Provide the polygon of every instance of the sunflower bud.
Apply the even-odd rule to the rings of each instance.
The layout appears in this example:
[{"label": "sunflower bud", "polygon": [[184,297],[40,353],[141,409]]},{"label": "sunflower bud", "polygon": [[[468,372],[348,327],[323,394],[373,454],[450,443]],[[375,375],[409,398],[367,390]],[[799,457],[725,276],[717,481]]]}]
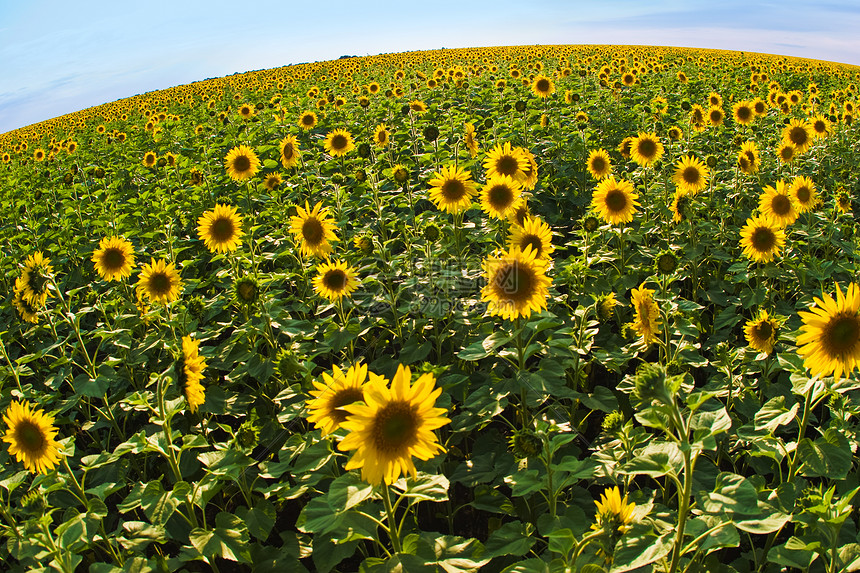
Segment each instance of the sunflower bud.
[{"label": "sunflower bud", "polygon": [[259,299],[259,286],[256,279],[250,276],[246,276],[237,280],[234,284],[234,295],[237,302],[243,305],[250,306],[254,304]]},{"label": "sunflower bud", "polygon": [[638,368],[634,377],[634,396],[644,403],[649,403],[656,401],[666,405],[673,405],[680,386],[680,377],[668,377],[664,366],[656,364],[644,363]]},{"label": "sunflower bud", "polygon": [[543,449],[543,443],[541,438],[536,432],[529,430],[519,430],[513,434],[509,440],[509,445],[512,452],[518,459],[524,459],[540,455]]},{"label": "sunflower bud", "polygon": [[671,274],[678,268],[678,259],[674,254],[668,251],[665,251],[656,258],[655,264],[658,271],[663,274]]},{"label": "sunflower bud", "polygon": [[424,138],[428,141],[432,142],[436,140],[439,136],[439,129],[434,125],[429,125],[424,128],[423,133]]}]

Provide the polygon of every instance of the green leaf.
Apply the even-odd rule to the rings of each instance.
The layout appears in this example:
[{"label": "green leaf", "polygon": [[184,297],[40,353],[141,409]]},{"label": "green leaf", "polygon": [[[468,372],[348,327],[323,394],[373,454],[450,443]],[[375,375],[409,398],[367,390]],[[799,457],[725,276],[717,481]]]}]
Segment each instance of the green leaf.
[{"label": "green leaf", "polygon": [[259,540],[264,542],[268,537],[276,521],[277,513],[273,504],[268,499],[259,499],[253,508],[249,509],[242,507],[237,510],[237,515],[246,523],[249,533]]},{"label": "green leaf", "polygon": [[198,528],[193,529],[189,535],[190,543],[209,564],[214,556],[218,556],[228,560],[246,563],[250,563],[249,538],[247,527],[238,516],[222,511],[216,515],[216,526],[214,530],[209,531]]},{"label": "green leaf", "polygon": [[640,454],[620,468],[620,472],[629,475],[646,475],[655,478],[671,473],[677,475],[682,471],[683,463],[683,455],[676,444],[665,442],[663,443],[652,443],[645,447]]},{"label": "green leaf", "polygon": [[164,525],[172,515],[179,503],[176,497],[170,492],[165,491],[160,481],[152,481],[147,484],[141,495],[140,502],[146,516],[154,525]]},{"label": "green leaf", "polygon": [[502,573],[551,573],[549,565],[541,559],[535,558],[531,558],[524,561],[521,561],[502,570]]},{"label": "green leaf", "polygon": [[163,527],[139,521],[127,521],[122,523],[122,527],[125,532],[123,535],[117,538],[124,548],[131,551],[142,553],[152,542],[161,543],[167,542],[167,535]]},{"label": "green leaf", "polygon": [[852,466],[852,453],[847,438],[832,429],[826,430],[823,437],[814,441],[806,437],[797,445],[799,458],[804,463],[801,467],[801,474],[806,477],[826,477],[832,479],[842,479],[846,477]]},{"label": "green leaf", "polygon": [[785,407],[785,396],[778,396],[773,398],[763,405],[761,409],[754,416],[756,430],[765,429],[772,433],[780,426],[788,424],[794,420],[800,404],[796,403],[789,409]]},{"label": "green leaf", "polygon": [[457,353],[457,357],[466,361],[476,361],[490,356],[496,348],[510,341],[513,338],[507,335],[502,331],[497,331],[480,341],[475,342],[464,348]]},{"label": "green leaf", "polygon": [[520,470],[512,475],[505,477],[505,481],[512,489],[512,497],[518,497],[525,496],[540,490],[544,487],[544,482],[539,476],[538,470]]},{"label": "green leaf", "polygon": [[423,472],[418,472],[415,479],[400,478],[393,484],[395,488],[401,491],[403,496],[411,499],[410,503],[414,503],[420,501],[434,501],[439,502],[448,500],[449,480],[443,475],[428,474]]},{"label": "green leaf", "polygon": [[537,540],[529,534],[534,527],[530,524],[525,524],[520,521],[514,521],[505,524],[490,535],[484,545],[485,551],[484,556],[492,558],[504,555],[513,555],[518,556],[526,554],[531,548]]},{"label": "green leaf", "polygon": [[754,518],[737,520],[734,522],[736,527],[741,530],[749,533],[762,534],[768,534],[777,531],[791,520],[791,515],[785,514],[774,510],[770,512],[764,517],[758,517]]},{"label": "green leaf", "polygon": [[328,492],[326,496],[331,509],[340,512],[351,508],[360,503],[371,496],[373,491],[373,487],[364,481],[356,474],[351,471],[340,476],[331,483]]},{"label": "green leaf", "polygon": [[805,571],[809,570],[810,565],[818,556],[816,552],[806,548],[806,544],[795,537],[791,537],[786,544],[781,545],[771,548],[767,555],[767,559],[769,562],[788,567],[793,567]]},{"label": "green leaf", "polygon": [[745,478],[739,475],[727,472],[721,472],[717,477],[714,492],[701,492],[697,497],[697,504],[707,513],[720,513],[724,512],[756,515],[760,513],[757,505],[758,497],[754,486]]},{"label": "green leaf", "polygon": [[649,527],[642,525],[634,525],[628,533],[618,541],[615,547],[613,565],[610,573],[621,573],[639,568],[654,562],[666,556],[672,549],[674,545],[674,532],[671,531],[659,536],[652,532]]}]

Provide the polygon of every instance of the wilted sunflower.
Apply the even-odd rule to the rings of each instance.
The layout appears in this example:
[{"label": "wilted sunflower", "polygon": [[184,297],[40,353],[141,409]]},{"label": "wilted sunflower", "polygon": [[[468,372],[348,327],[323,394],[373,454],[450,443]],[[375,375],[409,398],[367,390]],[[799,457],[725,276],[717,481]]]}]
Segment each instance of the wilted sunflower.
[{"label": "wilted sunflower", "polygon": [[637,202],[638,196],[634,191],[634,187],[632,183],[626,180],[616,181],[613,175],[600,181],[593,194],[592,201],[592,207],[607,223],[614,224],[627,223],[633,221],[633,216],[639,203]]},{"label": "wilted sunflower", "polygon": [[306,111],[301,114],[299,119],[298,124],[300,128],[306,131],[313,129],[317,123],[317,116],[315,112],[311,111]]},{"label": "wilted sunflower", "polygon": [[733,104],[733,115],[735,122],[741,125],[750,125],[756,117],[751,102],[743,100]]},{"label": "wilted sunflower", "polygon": [[431,186],[430,193],[430,199],[436,204],[438,208],[453,214],[466,210],[471,205],[472,199],[478,192],[475,182],[471,180],[471,173],[463,167],[445,166],[440,169],[429,182]]},{"label": "wilted sunflower", "polygon": [[782,227],[785,227],[794,223],[798,216],[798,212],[796,208],[792,197],[783,180],[778,180],[775,187],[769,186],[763,187],[763,192],[759,200],[759,208],[762,214],[771,218],[774,222]]},{"label": "wilted sunflower", "polygon": [[222,253],[236,250],[243,234],[242,227],[242,218],[237,212],[236,207],[219,204],[213,210],[205,212],[198,220],[198,234],[210,251]]},{"label": "wilted sunflower", "polygon": [[292,135],[288,135],[279,142],[280,156],[280,160],[284,168],[288,169],[297,165],[300,159],[300,150],[296,137]]},{"label": "wilted sunflower", "polygon": [[747,322],[744,327],[744,331],[745,337],[750,347],[766,354],[771,354],[776,340],[776,334],[779,324],[777,320],[769,316],[766,310],[761,310],[756,318]]},{"label": "wilted sunflower", "polygon": [[492,217],[503,219],[507,217],[508,213],[516,208],[522,200],[521,195],[522,185],[509,176],[501,175],[496,175],[489,178],[483,187],[480,192],[480,201],[482,210]]},{"label": "wilted sunflower", "polygon": [[142,161],[145,166],[150,168],[156,165],[158,159],[156,153],[149,151],[144,154],[144,157]]},{"label": "wilted sunflower", "polygon": [[100,276],[108,281],[117,281],[124,277],[129,277],[135,262],[134,250],[131,243],[123,238],[115,237],[105,237],[100,240],[99,248],[95,250],[91,260],[95,265],[95,269]]},{"label": "wilted sunflower", "polygon": [[654,290],[645,288],[643,282],[638,289],[632,289],[631,301],[635,312],[635,317],[632,327],[642,337],[645,344],[649,345],[656,339],[656,335],[660,332],[660,323],[659,309],[653,298]]},{"label": "wilted sunflower", "polygon": [[678,188],[687,193],[694,194],[699,192],[707,186],[710,173],[708,166],[696,158],[689,155],[682,157],[678,162],[674,174],[672,178]]},{"label": "wilted sunflower", "polygon": [[359,283],[354,269],[344,261],[322,263],[317,269],[317,275],[313,280],[313,285],[314,289],[319,295],[324,297],[333,302],[338,300],[345,296],[349,297],[357,287]]},{"label": "wilted sunflower", "polygon": [[476,157],[479,150],[479,146],[475,136],[475,127],[472,123],[468,122],[464,126],[464,142],[472,158]]},{"label": "wilted sunflower", "polygon": [[8,429],[2,439],[9,444],[9,454],[14,455],[18,462],[22,462],[27,470],[39,474],[46,474],[58,465],[61,454],[59,450],[60,445],[55,440],[58,430],[53,424],[54,420],[53,416],[45,414],[42,410],[31,406],[28,401],[21,402],[13,401],[7,409],[3,417]]},{"label": "wilted sunflower", "polygon": [[776,256],[778,256],[785,243],[785,232],[780,225],[767,216],[758,216],[753,218],[748,218],[745,225],[741,231],[740,245],[743,249],[743,255],[755,262],[769,262]]},{"label": "wilted sunflower", "polygon": [[489,151],[486,158],[483,163],[487,178],[497,175],[506,175],[522,183],[527,177],[525,171],[528,167],[528,160],[518,148],[512,148],[508,141],[503,144],[497,144],[493,149]]},{"label": "wilted sunflower", "polygon": [[596,180],[600,180],[610,175],[612,168],[611,160],[608,153],[603,149],[598,149],[590,151],[587,161],[587,168],[591,176]]},{"label": "wilted sunflower", "polygon": [[191,336],[184,336],[182,339],[182,357],[180,363],[181,367],[180,374],[181,381],[184,386],[184,390],[189,409],[193,413],[197,411],[198,407],[205,402],[205,392],[201,382],[206,364],[205,359],[199,355],[199,341],[194,340]]},{"label": "wilted sunflower", "polygon": [[377,126],[374,132],[373,139],[375,145],[380,148],[384,148],[387,147],[390,141],[390,132],[387,127],[383,122]]},{"label": "wilted sunflower", "polygon": [[791,119],[789,124],[783,129],[782,136],[783,141],[792,145],[795,149],[796,153],[800,154],[805,152],[810,147],[814,134],[813,129],[807,121],[799,119]]},{"label": "wilted sunflower", "polygon": [[167,303],[177,299],[181,290],[182,284],[179,274],[173,263],[167,263],[163,259],[158,261],[151,257],[151,263],[142,266],[136,288],[139,294],[146,297],[149,301]]},{"label": "wilted sunflower", "polygon": [[355,148],[352,136],[348,130],[336,129],[328,133],[325,139],[324,146],[325,151],[334,157],[340,157],[344,156]]},{"label": "wilted sunflower", "polygon": [[241,145],[232,149],[226,156],[224,160],[228,176],[235,181],[243,181],[252,177],[258,172],[260,165],[260,161],[255,152],[249,146]]},{"label": "wilted sunflower", "polygon": [[435,388],[435,377],[430,373],[423,374],[411,385],[411,370],[401,364],[388,387],[386,378],[371,378],[363,389],[363,403],[353,403],[341,407],[348,412],[347,418],[340,426],[351,432],[337,445],[341,451],[356,450],[345,466],[347,470],[361,468],[362,479],[373,485],[395,483],[401,474],[410,473],[414,479],[417,473],[412,457],[427,460],[445,451],[432,431],[450,422],[444,408],[435,408],[435,402],[441,393],[441,388]]},{"label": "wilted sunflower", "polygon": [[544,274],[549,260],[538,258],[535,250],[529,245],[523,251],[518,247],[513,247],[506,252],[500,251],[484,260],[483,267],[488,284],[482,288],[482,300],[489,302],[488,310],[490,314],[500,316],[504,319],[513,320],[520,316],[527,318],[534,312],[547,308],[548,289],[552,280]]},{"label": "wilted sunflower", "polygon": [[691,126],[695,131],[700,132],[704,130],[706,126],[706,116],[705,111],[700,104],[694,104],[691,109],[689,121]]},{"label": "wilted sunflower", "polygon": [[799,213],[803,213],[813,210],[819,201],[814,182],[809,177],[803,176],[798,176],[793,180],[788,192],[789,196],[793,199]]},{"label": "wilted sunflower", "polygon": [[759,170],[760,164],[760,158],[759,151],[754,141],[746,141],[741,145],[741,149],[738,153],[737,164],[740,170],[746,174],[754,174]]},{"label": "wilted sunflower", "polygon": [[838,381],[843,374],[850,375],[860,362],[860,287],[853,282],[844,295],[837,283],[836,288],[836,300],[828,294],[823,294],[823,298],[814,297],[815,305],[807,311],[798,312],[803,322],[801,332],[797,338],[798,352],[804,359],[804,366],[810,370],[812,376],[826,376],[833,375]]},{"label": "wilted sunflower", "polygon": [[337,228],[334,222],[330,220],[328,208],[322,208],[322,202],[318,202],[312,210],[306,200],[304,209],[300,206],[296,207],[297,215],[292,217],[290,232],[295,235],[300,245],[301,253],[306,256],[316,256],[322,258],[328,258],[332,249],[331,242],[336,242],[338,239],[334,232]]},{"label": "wilted sunflower", "polygon": [[631,158],[637,163],[642,166],[648,166],[660,159],[665,149],[656,134],[640,132],[635,139],[631,142],[630,151]]},{"label": "wilted sunflower", "polygon": [[20,283],[24,286],[21,290],[22,297],[32,306],[38,308],[44,306],[49,294],[48,286],[53,269],[50,264],[50,260],[44,257],[41,251],[37,251],[25,260]]},{"label": "wilted sunflower", "polygon": [[[363,364],[357,364],[352,366],[344,373],[337,365],[333,365],[332,375],[322,372],[322,381],[313,380],[313,384],[316,389],[309,392],[313,399],[307,399],[308,421],[321,431],[323,437],[335,431],[346,420],[348,413],[343,407],[363,400],[362,390],[368,375],[368,366]],[[378,375],[370,373],[371,380],[382,379]]]},{"label": "wilted sunflower", "polygon": [[531,216],[527,216],[522,225],[514,224],[511,229],[508,244],[510,249],[518,248],[524,252],[529,245],[535,253],[535,257],[539,259],[549,259],[551,254],[555,248],[551,243],[552,237],[551,228],[538,217]]},{"label": "wilted sunflower", "polygon": [[531,85],[532,92],[538,97],[542,98],[546,98],[556,91],[555,84],[551,79],[542,75],[537,75],[534,79]]}]

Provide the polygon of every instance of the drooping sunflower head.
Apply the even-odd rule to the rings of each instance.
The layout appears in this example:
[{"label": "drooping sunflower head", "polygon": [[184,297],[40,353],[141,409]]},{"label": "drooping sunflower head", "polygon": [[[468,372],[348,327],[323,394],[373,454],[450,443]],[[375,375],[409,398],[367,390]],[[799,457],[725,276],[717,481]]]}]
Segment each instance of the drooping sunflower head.
[{"label": "drooping sunflower head", "polygon": [[639,204],[637,200],[639,195],[634,192],[633,184],[629,181],[625,180],[616,181],[613,175],[601,181],[594,192],[592,199],[592,208],[608,223],[613,224],[628,223],[632,221],[636,208]]},{"label": "drooping sunflower head", "polygon": [[522,200],[521,195],[522,185],[510,177],[503,175],[496,175],[489,178],[480,193],[481,209],[491,217],[501,219],[505,219],[509,213],[517,207]]},{"label": "drooping sunflower head", "polygon": [[468,122],[464,124],[464,142],[472,158],[476,157],[479,150],[479,146],[476,137],[476,132],[475,127],[472,123]]},{"label": "drooping sunflower head", "polygon": [[648,133],[640,132],[636,138],[632,141],[630,151],[631,158],[640,165],[645,166],[650,165],[659,160],[664,151],[663,145],[655,133]]},{"label": "drooping sunflower head", "polygon": [[298,142],[294,135],[289,135],[281,140],[279,143],[280,155],[280,160],[283,166],[288,169],[297,165],[300,159],[300,152]]},{"label": "drooping sunflower head", "polygon": [[512,148],[508,141],[503,144],[497,144],[488,154],[482,165],[486,171],[486,177],[488,178],[494,175],[506,175],[517,181],[522,182],[527,178],[525,171],[528,167],[528,160],[518,148]]},{"label": "drooping sunflower head", "polygon": [[624,159],[630,159],[631,155],[632,144],[635,138],[631,137],[626,137],[618,145],[617,149]]},{"label": "drooping sunflower head", "polygon": [[313,281],[314,288],[317,293],[333,302],[338,300],[345,296],[349,297],[359,284],[356,274],[355,269],[349,265],[344,261],[335,261],[321,264],[317,269],[317,275]]},{"label": "drooping sunflower head", "polygon": [[117,281],[124,277],[129,277],[135,264],[135,258],[133,246],[129,241],[119,237],[105,237],[100,241],[99,248],[95,250],[91,260],[95,265],[95,269],[100,276],[108,281]]},{"label": "drooping sunflower head", "polygon": [[139,294],[146,297],[151,302],[167,303],[177,299],[181,290],[182,282],[178,272],[175,268],[174,263],[168,263],[162,259],[158,261],[151,257],[151,263],[143,264],[136,288]]},{"label": "drooping sunflower head", "polygon": [[17,277],[13,290],[13,304],[18,311],[22,319],[26,321],[34,324],[38,323],[38,314],[39,308],[33,305],[24,298],[23,293],[25,289],[25,285],[23,282],[23,277]]},{"label": "drooping sunflower head", "polygon": [[555,248],[551,243],[552,237],[551,229],[548,224],[544,222],[538,217],[528,215],[522,225],[513,224],[508,244],[510,249],[518,248],[521,252],[530,247],[534,251],[536,259],[541,259],[548,260]]},{"label": "drooping sunflower head", "polygon": [[747,322],[744,327],[744,332],[748,345],[754,349],[767,354],[772,352],[776,340],[777,330],[779,326],[779,321],[769,316],[766,310],[761,310],[756,318]]},{"label": "drooping sunflower head", "polygon": [[544,274],[549,260],[537,258],[534,249],[529,245],[523,251],[518,247],[512,247],[507,252],[502,251],[485,259],[483,265],[487,284],[482,290],[482,300],[488,301],[488,312],[492,315],[498,315],[504,319],[513,320],[520,316],[528,318],[531,314],[547,307],[546,300],[551,279]]},{"label": "drooping sunflower head", "polygon": [[781,226],[768,216],[758,216],[753,218],[749,218],[741,231],[740,245],[743,249],[743,255],[755,262],[769,262],[776,256],[778,256],[785,243],[785,232]]},{"label": "drooping sunflower head", "polygon": [[758,148],[754,141],[746,141],[741,145],[741,149],[738,153],[737,164],[743,173],[748,174],[753,174],[758,171],[760,164],[760,157]]},{"label": "drooping sunflower head", "polygon": [[251,307],[259,300],[260,294],[260,287],[256,278],[251,275],[247,275],[239,278],[234,282],[233,289],[233,295],[237,304],[244,307]]},{"label": "drooping sunflower head", "polygon": [[453,214],[466,210],[471,205],[472,199],[478,192],[475,182],[471,178],[471,173],[462,166],[444,166],[428,181],[431,186],[430,192],[430,198],[440,209]]},{"label": "drooping sunflower head", "polygon": [[600,180],[610,175],[612,168],[611,160],[607,152],[603,149],[598,149],[590,151],[587,161],[587,168],[591,176],[596,180]]},{"label": "drooping sunflower head", "polygon": [[354,142],[351,134],[348,130],[336,129],[327,134],[324,144],[325,151],[334,157],[340,157],[344,156],[355,148]]},{"label": "drooping sunflower head", "polygon": [[305,207],[296,206],[297,215],[291,217],[291,223],[290,232],[295,235],[299,242],[302,255],[328,258],[332,248],[331,243],[339,240],[335,234],[336,226],[329,216],[328,208],[322,208],[322,202],[318,202],[312,210],[306,200]]},{"label": "drooping sunflower head", "polygon": [[260,160],[254,151],[249,146],[241,145],[232,149],[225,157],[225,168],[229,177],[235,181],[244,181],[254,176],[258,171],[260,167]]},{"label": "drooping sunflower head", "polygon": [[799,119],[791,119],[788,125],[783,129],[782,136],[783,141],[792,145],[795,149],[796,153],[800,154],[805,152],[810,146],[812,142],[814,134],[813,129],[807,121]]},{"label": "drooping sunflower head", "polygon": [[763,192],[759,200],[759,208],[763,216],[769,217],[775,222],[783,227],[793,224],[796,220],[798,216],[798,212],[795,206],[795,202],[786,185],[783,180],[778,180],[775,187],[769,186],[764,187]]},{"label": "drooping sunflower head", "polygon": [[812,376],[827,376],[832,375],[838,380],[844,375],[850,375],[860,363],[860,308],[860,288],[856,283],[852,283],[844,294],[837,283],[835,299],[828,294],[823,294],[822,298],[814,297],[815,305],[807,311],[798,312],[802,320],[801,332],[797,338],[798,352],[804,359],[804,366],[809,369]]},{"label": "drooping sunflower head", "polygon": [[798,176],[793,180],[788,192],[789,196],[793,199],[799,213],[803,213],[813,210],[818,203],[819,199],[814,182],[809,177],[803,176]]},{"label": "drooping sunflower head", "polygon": [[7,429],[2,439],[9,444],[9,454],[14,455],[18,462],[22,462],[27,470],[39,474],[47,474],[59,463],[60,457],[59,445],[55,440],[58,430],[53,424],[54,420],[53,416],[45,414],[42,410],[31,406],[28,401],[21,402],[15,401],[10,404],[3,416]]},{"label": "drooping sunflower head", "polygon": [[236,207],[219,204],[213,210],[205,212],[198,220],[198,234],[210,251],[220,253],[235,251],[241,242],[240,240],[243,234],[242,225],[242,218],[237,212]]},{"label": "drooping sunflower head", "polygon": [[25,260],[21,277],[22,291],[22,297],[31,305],[38,308],[44,306],[49,294],[49,288],[50,278],[53,273],[53,269],[49,259],[45,258],[41,251],[36,251]]},{"label": "drooping sunflower head", "polygon": [[696,194],[707,186],[710,173],[708,166],[697,158],[690,155],[686,155],[680,159],[676,166],[673,179],[677,187],[687,193]]},{"label": "drooping sunflower head", "polygon": [[654,290],[645,288],[645,283],[643,282],[638,289],[632,289],[631,296],[631,302],[635,312],[635,317],[631,327],[642,337],[644,344],[649,345],[656,339],[656,335],[661,332],[660,326],[661,322],[659,313],[659,309],[653,298]]},{"label": "drooping sunflower head", "polygon": [[205,392],[201,381],[204,377],[203,372],[206,366],[205,358],[199,355],[199,341],[194,339],[190,336],[183,336],[182,341],[182,351],[179,359],[176,364],[176,368],[180,384],[184,387],[184,391],[189,408],[192,413],[196,412],[199,406],[205,402]]}]

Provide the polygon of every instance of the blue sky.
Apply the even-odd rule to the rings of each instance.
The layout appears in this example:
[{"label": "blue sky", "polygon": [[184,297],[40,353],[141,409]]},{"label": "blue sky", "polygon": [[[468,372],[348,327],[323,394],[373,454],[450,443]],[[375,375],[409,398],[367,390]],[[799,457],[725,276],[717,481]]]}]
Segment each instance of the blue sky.
[{"label": "blue sky", "polygon": [[673,0],[606,0],[601,2],[577,0],[493,0],[415,2],[362,0],[310,2],[260,0],[237,2],[190,0],[151,0],[131,3],[120,0],[0,0],[0,133],[77,110],[141,93],[217,76],[296,63],[334,59],[342,55],[365,55],[427,49],[532,44],[635,44],[730,49],[806,57],[860,65],[860,4],[855,0],[837,0],[815,4],[802,0],[771,2],[728,0],[709,2]]}]

